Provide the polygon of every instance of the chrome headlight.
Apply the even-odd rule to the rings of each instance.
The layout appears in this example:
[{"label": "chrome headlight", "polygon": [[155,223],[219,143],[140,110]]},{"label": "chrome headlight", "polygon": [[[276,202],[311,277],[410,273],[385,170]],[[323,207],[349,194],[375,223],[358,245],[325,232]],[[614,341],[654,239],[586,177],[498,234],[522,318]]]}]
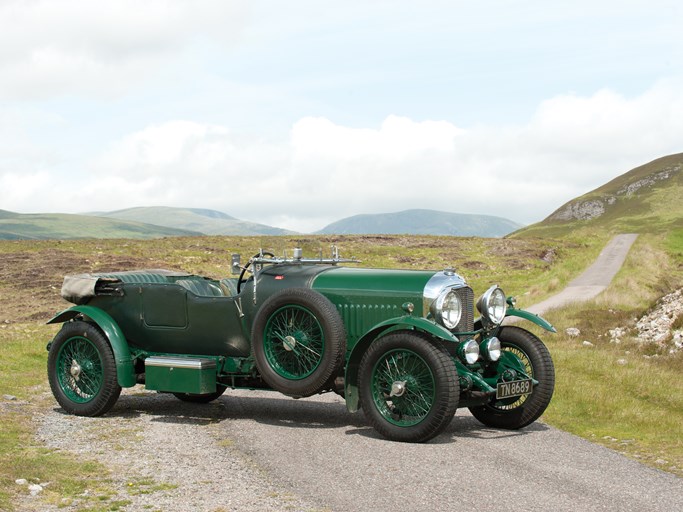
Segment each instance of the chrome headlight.
[{"label": "chrome headlight", "polygon": [[458,347],[458,356],[468,364],[473,364],[477,362],[479,358],[480,353],[479,346],[476,341],[472,339],[462,342]]},{"label": "chrome headlight", "polygon": [[447,289],[440,294],[438,298],[434,302],[432,308],[432,313],[437,322],[450,330],[454,329],[460,321],[462,313],[462,304],[460,299],[456,292],[452,289]]},{"label": "chrome headlight", "polygon": [[501,345],[500,341],[497,337],[493,337],[485,340],[480,344],[480,351],[484,357],[488,360],[493,362],[498,361],[501,355]]},{"label": "chrome headlight", "polygon": [[485,292],[477,302],[477,308],[482,315],[482,319],[488,322],[489,324],[498,325],[504,320],[507,308],[507,305],[505,293],[496,285],[494,285]]}]

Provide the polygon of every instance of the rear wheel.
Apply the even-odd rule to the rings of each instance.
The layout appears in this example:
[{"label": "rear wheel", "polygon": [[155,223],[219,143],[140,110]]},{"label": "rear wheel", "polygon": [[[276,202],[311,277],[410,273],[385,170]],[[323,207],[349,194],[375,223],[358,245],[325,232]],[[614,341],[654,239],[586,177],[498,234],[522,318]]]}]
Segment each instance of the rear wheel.
[{"label": "rear wheel", "polygon": [[109,411],[119,397],[122,388],[117,383],[116,365],[111,347],[105,335],[94,325],[83,321],[67,322],[52,341],[48,357],[48,379],[55,398],[66,412],[82,416],[99,416]]},{"label": "rear wheel", "polygon": [[360,362],[359,381],[361,406],[370,424],[382,435],[390,440],[408,442],[424,442],[436,436],[446,428],[452,419],[457,408],[459,394],[458,377],[455,363],[443,349],[434,345],[428,337],[411,331],[402,331],[387,335],[372,343]]},{"label": "rear wheel", "polygon": [[549,351],[540,339],[528,331],[515,326],[508,326],[502,328],[498,336],[503,352],[498,364],[504,366],[506,359],[512,359],[516,364],[520,364],[526,374],[539,382],[530,394],[498,401],[483,406],[471,407],[470,410],[474,417],[487,426],[512,430],[522,428],[534,422],[543,414],[550,402],[554,389],[555,380],[553,363]]}]

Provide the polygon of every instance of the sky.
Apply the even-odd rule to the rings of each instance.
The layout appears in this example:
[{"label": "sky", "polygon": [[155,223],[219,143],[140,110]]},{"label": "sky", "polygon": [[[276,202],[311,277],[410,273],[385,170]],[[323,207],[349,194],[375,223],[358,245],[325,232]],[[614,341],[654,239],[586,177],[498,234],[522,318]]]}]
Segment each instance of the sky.
[{"label": "sky", "polygon": [[479,1],[291,0],[287,1],[173,0],[0,0],[0,209],[22,213],[110,211],[139,206],[170,206],[214,209],[245,220],[307,233],[335,221],[356,214],[395,212],[415,208],[501,216],[526,225],[541,220],[565,203],[646,162],[683,150],[683,5],[679,0],[546,2],[537,0]]}]

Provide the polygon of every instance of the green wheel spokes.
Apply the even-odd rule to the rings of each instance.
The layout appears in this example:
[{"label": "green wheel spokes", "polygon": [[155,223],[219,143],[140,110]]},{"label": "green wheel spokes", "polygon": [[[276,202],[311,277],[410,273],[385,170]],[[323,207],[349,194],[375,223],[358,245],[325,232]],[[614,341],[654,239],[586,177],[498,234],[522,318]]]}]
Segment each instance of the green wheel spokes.
[{"label": "green wheel spokes", "polygon": [[293,305],[288,305],[277,310],[270,318],[265,328],[263,341],[267,361],[277,374],[288,379],[296,380],[305,378],[312,374],[320,365],[324,353],[325,343],[323,329],[316,317],[307,309],[301,306]]},{"label": "green wheel spokes", "polygon": [[57,377],[60,388],[69,399],[77,403],[85,403],[90,401],[98,394],[102,387],[104,378],[103,364],[99,352],[94,344],[89,339],[82,337],[73,337],[66,341],[60,349],[57,359]]},{"label": "green wheel spokes", "polygon": [[387,421],[399,426],[410,426],[415,425],[423,421],[433,407],[436,397],[436,386],[434,376],[428,364],[417,354],[409,350],[393,350],[385,354],[378,360],[373,369],[371,383],[371,393],[378,410]]}]

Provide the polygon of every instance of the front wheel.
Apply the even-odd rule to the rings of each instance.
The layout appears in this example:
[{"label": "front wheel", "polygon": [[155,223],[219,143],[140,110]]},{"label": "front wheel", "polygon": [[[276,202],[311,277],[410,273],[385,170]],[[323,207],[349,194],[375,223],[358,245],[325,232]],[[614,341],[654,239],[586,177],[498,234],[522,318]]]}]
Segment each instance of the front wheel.
[{"label": "front wheel", "polygon": [[526,374],[540,383],[534,387],[531,394],[525,395],[512,399],[497,401],[483,406],[473,407],[469,409],[475,418],[485,425],[492,427],[512,430],[522,428],[532,423],[541,416],[549,404],[553,394],[555,381],[554,366],[549,351],[540,339],[531,333],[518,327],[508,326],[502,328],[498,336],[504,354],[499,361],[499,365],[504,364],[505,358],[512,358],[524,368]]},{"label": "front wheel", "polygon": [[53,393],[57,401],[66,412],[81,416],[99,416],[109,411],[119,397],[121,389],[117,381],[116,365],[112,350],[105,335],[93,324],[82,321],[65,323],[62,328],[55,337],[51,344],[48,357],[48,378]]},{"label": "front wheel", "polygon": [[446,351],[433,344],[428,337],[411,331],[401,331],[389,334],[372,343],[360,362],[359,373],[359,386],[361,406],[370,424],[383,436],[393,441],[412,442],[425,442],[441,433],[451,421],[457,408],[459,395],[458,377],[455,364]]}]

